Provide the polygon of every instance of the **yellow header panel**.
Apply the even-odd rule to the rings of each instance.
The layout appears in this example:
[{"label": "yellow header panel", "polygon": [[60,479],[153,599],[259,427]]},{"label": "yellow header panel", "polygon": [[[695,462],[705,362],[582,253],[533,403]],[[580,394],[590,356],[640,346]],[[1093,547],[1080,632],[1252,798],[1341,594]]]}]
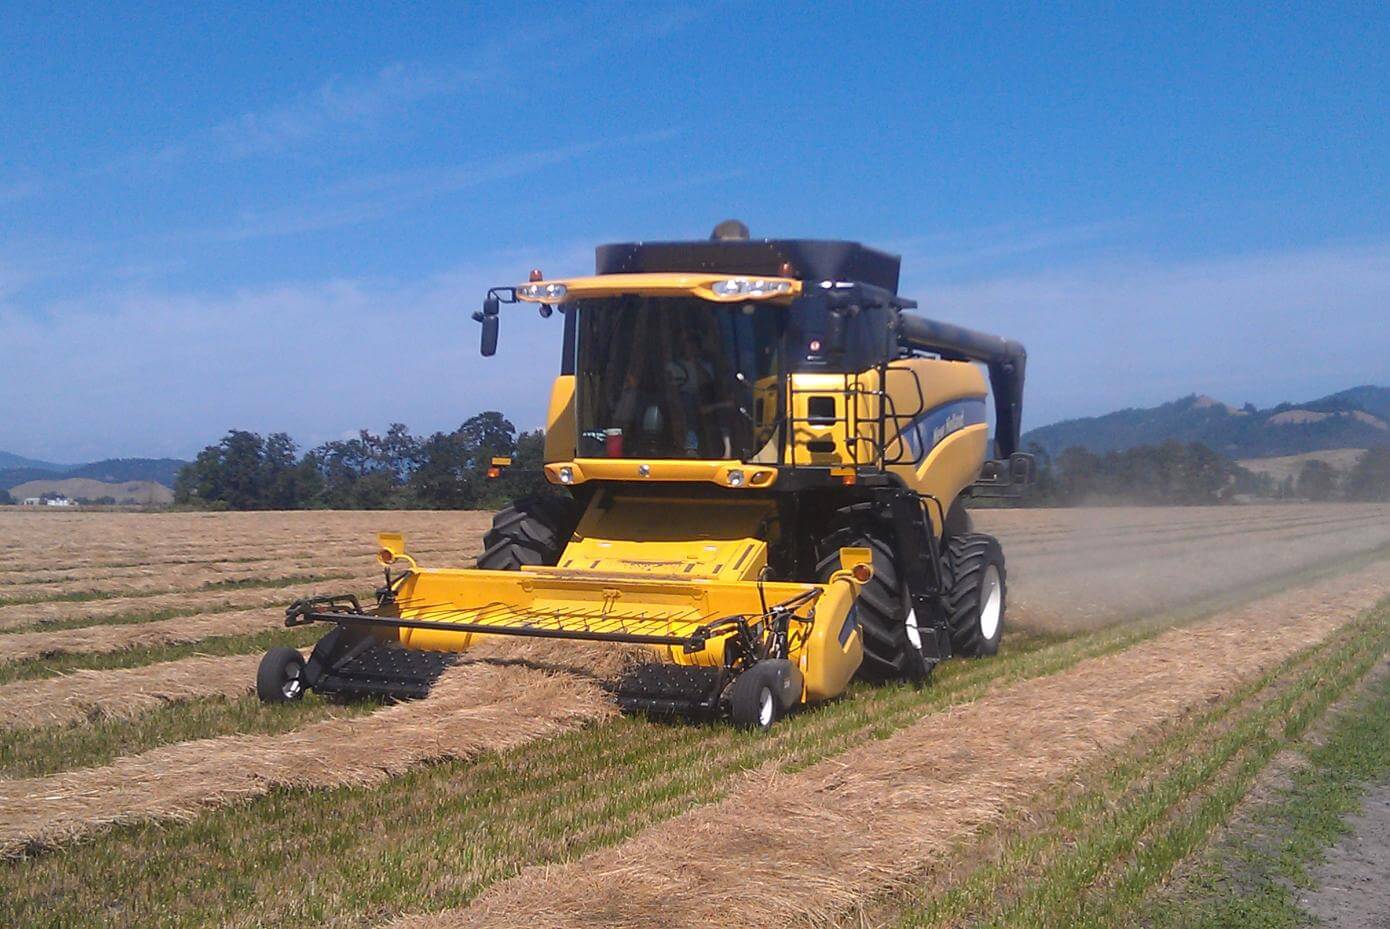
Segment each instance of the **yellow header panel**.
[{"label": "yellow header panel", "polygon": [[[737,303],[751,301],[786,303],[802,292],[802,282],[791,278],[681,273],[637,273],[604,275],[543,281],[516,286],[517,298],[523,301],[554,304],[583,299],[608,297],[630,294],[649,296],[684,296],[722,303]],[[736,292],[722,293],[716,291],[715,284],[744,284]],[[546,285],[557,285],[564,288],[563,294],[556,295],[557,288]]]}]

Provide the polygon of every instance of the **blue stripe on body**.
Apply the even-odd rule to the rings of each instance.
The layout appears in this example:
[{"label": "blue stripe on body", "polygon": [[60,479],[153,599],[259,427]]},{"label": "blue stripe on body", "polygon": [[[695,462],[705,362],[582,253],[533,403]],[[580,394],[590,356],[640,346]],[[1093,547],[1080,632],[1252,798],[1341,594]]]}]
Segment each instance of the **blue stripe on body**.
[{"label": "blue stripe on body", "polygon": [[955,400],[926,411],[904,426],[902,433],[914,460],[921,461],[932,449],[946,438],[966,427],[987,422],[986,401],[982,398],[968,398],[960,400]]}]

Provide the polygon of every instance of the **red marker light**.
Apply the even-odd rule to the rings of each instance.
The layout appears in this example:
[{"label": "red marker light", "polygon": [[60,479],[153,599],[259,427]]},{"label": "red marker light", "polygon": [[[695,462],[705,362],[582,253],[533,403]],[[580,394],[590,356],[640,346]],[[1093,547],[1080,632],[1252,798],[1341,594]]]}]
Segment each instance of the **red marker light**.
[{"label": "red marker light", "polygon": [[537,268],[530,270],[529,277],[529,282],[538,282],[543,280],[543,275],[541,270]]},{"label": "red marker light", "polygon": [[808,349],[811,354],[817,354],[821,352],[822,345],[821,341],[817,339],[812,339],[809,344]]}]

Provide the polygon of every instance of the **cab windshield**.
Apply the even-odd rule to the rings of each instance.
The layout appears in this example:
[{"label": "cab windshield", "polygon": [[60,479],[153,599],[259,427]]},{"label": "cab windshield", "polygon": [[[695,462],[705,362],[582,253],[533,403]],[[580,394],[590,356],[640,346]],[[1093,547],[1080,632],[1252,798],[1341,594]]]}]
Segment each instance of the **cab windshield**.
[{"label": "cab windshield", "polygon": [[718,304],[696,298],[626,296],[577,302],[576,383],[579,457],[724,459],[757,460],[775,436],[782,335],[787,309],[762,303]]}]

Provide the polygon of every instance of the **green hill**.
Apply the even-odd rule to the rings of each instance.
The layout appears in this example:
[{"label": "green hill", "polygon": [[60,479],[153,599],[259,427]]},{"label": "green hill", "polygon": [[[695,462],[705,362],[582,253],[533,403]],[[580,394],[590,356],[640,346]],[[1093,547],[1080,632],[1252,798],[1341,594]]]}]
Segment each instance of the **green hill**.
[{"label": "green hill", "polygon": [[1080,446],[1099,453],[1170,441],[1199,442],[1230,458],[1257,458],[1295,455],[1331,449],[1390,447],[1390,389],[1365,385],[1302,404],[1286,403],[1263,411],[1250,406],[1238,409],[1205,396],[1192,395],[1154,408],[1131,408],[1096,417],[1067,420],[1029,431],[1023,437],[1025,445],[1035,443],[1054,456],[1069,447]]},{"label": "green hill", "polygon": [[26,482],[78,478],[113,484],[122,484],[132,482],[150,482],[172,488],[178,472],[188,462],[170,458],[132,458],[110,459],[78,465],[59,465],[41,462],[0,451],[0,489],[9,489]]},{"label": "green hill", "polygon": [[57,473],[65,471],[69,466],[29,458],[5,451],[0,451],[0,471],[25,468]]}]

